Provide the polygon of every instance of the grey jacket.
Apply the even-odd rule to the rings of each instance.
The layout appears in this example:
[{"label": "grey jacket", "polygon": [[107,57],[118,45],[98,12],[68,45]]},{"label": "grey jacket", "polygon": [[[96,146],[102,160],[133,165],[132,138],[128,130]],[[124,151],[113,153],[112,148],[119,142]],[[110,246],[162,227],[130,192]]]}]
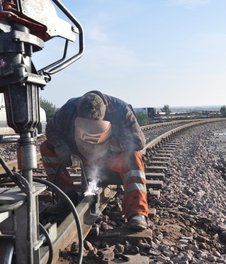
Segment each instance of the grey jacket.
[{"label": "grey jacket", "polygon": [[[143,133],[138,123],[133,110],[131,106],[125,102],[115,97],[100,93],[99,91],[90,91],[99,95],[104,101],[106,105],[106,113],[104,119],[111,122],[112,127],[112,131],[110,139],[111,143],[123,152],[131,152],[141,150],[144,148],[145,142],[145,138]],[[74,135],[74,122],[76,117],[78,116],[77,111],[77,105],[81,97],[76,97],[78,98],[73,98],[66,102],[55,114],[52,119],[48,121],[46,130],[47,138],[49,142],[54,148],[58,148],[67,149],[72,153],[79,155],[79,152],[75,142]]]}]

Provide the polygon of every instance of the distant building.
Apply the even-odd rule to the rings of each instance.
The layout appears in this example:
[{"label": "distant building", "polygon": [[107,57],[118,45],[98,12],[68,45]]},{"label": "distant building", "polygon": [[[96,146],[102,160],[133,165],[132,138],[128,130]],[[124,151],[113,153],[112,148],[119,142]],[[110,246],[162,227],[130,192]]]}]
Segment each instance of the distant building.
[{"label": "distant building", "polygon": [[147,115],[150,119],[154,119],[156,117],[157,111],[156,113],[156,108],[152,107],[144,107],[142,108],[134,108],[135,113],[142,113],[147,114]]},{"label": "distant building", "polygon": [[143,107],[139,108],[134,108],[135,113],[142,113],[147,115],[149,119],[150,122],[158,122],[174,120],[190,119],[201,118],[218,117],[220,116],[220,112],[215,109],[208,108],[206,109],[201,107],[197,107],[191,108],[193,107],[185,108],[176,108],[172,109],[171,113],[168,115],[159,108],[149,107]]}]

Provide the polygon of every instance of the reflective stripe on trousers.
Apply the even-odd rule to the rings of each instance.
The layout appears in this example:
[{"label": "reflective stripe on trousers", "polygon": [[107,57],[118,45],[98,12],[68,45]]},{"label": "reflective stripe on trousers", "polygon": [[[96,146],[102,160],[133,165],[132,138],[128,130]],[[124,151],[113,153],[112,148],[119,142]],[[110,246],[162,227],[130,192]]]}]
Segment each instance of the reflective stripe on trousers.
[{"label": "reflective stripe on trousers", "polygon": [[133,215],[138,214],[142,214],[148,217],[147,191],[146,188],[146,180],[143,163],[141,155],[139,152],[135,152],[135,164],[133,164],[133,167],[137,167],[137,169],[135,169],[131,170],[124,175],[123,180],[125,192],[124,197],[123,204],[124,212],[127,218]]},{"label": "reflective stripe on trousers", "polygon": [[145,178],[145,173],[141,170],[130,170],[132,171],[128,171],[130,172],[128,173],[124,176],[124,180],[127,181],[129,181],[127,180],[131,177],[136,177],[145,179],[146,177]]},{"label": "reflective stripe on trousers", "polygon": [[[138,214],[142,214],[148,217],[148,206],[147,201],[146,182],[144,170],[144,166],[141,153],[139,151],[135,151],[131,153],[123,152],[125,153],[115,154],[105,159],[101,159],[97,161],[93,164],[86,161],[84,163],[85,166],[94,166],[107,169],[108,170],[119,173],[122,179],[125,192],[123,200],[123,212],[127,218],[133,215]],[[73,182],[69,174],[65,168],[58,170],[60,165],[57,161],[57,157],[53,147],[47,140],[41,144],[40,149],[41,154],[43,158],[43,164],[45,168],[47,173],[48,179],[58,185],[63,191],[67,192],[73,190]],[[53,172],[59,172],[56,174],[50,174]]]},{"label": "reflective stripe on trousers", "polygon": [[[140,151],[135,151],[131,153],[125,152],[112,156],[107,159],[103,160],[104,159],[95,162],[95,166],[103,167],[115,172],[119,173],[122,179],[125,192],[123,200],[123,212],[127,218],[133,215],[138,214],[144,214],[147,218],[148,214],[147,194],[146,189],[146,181],[144,169],[144,165]],[[92,166],[92,164],[88,164],[88,166]]]},{"label": "reflective stripe on trousers", "polygon": [[145,184],[135,183],[130,183],[125,191],[127,193],[132,192],[130,191],[138,190],[143,192],[147,192]]}]

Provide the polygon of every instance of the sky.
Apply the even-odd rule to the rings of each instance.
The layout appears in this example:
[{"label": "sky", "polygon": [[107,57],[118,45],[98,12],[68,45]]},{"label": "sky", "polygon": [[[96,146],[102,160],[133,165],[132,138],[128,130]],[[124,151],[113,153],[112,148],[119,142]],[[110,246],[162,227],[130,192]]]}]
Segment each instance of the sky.
[{"label": "sky", "polygon": [[[131,104],[135,107],[161,107],[167,104],[171,107],[180,106],[191,106],[226,105],[226,0],[62,0],[62,2],[79,21],[84,29],[85,49],[82,57],[67,68],[53,75],[51,80],[39,94],[59,108],[70,98],[80,96],[91,90],[98,90],[102,92],[119,98]],[[61,57],[65,43],[55,38],[46,42],[43,51],[34,53],[34,65],[38,69]],[[77,52],[77,42],[70,44],[70,52]]]}]

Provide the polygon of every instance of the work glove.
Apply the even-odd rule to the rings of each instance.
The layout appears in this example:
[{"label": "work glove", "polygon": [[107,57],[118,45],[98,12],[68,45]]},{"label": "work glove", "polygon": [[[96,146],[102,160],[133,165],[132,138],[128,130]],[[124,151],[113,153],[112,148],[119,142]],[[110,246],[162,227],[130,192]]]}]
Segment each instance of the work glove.
[{"label": "work glove", "polygon": [[68,167],[72,165],[71,156],[71,152],[68,146],[64,144],[62,145],[58,145],[60,146],[55,147],[55,151],[59,160],[60,164],[63,166]]}]

